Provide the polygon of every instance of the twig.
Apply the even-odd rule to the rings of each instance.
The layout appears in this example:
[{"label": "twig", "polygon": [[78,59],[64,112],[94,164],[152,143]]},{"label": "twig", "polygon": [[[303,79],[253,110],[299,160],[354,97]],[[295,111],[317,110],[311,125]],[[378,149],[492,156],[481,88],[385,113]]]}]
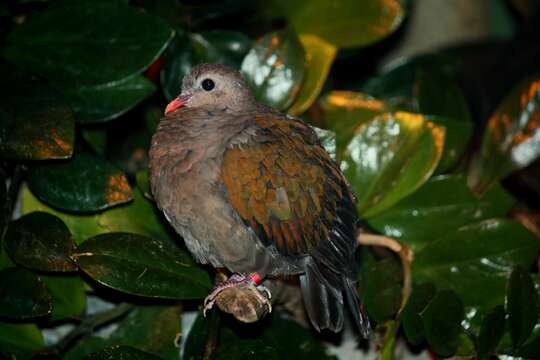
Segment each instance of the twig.
[{"label": "twig", "polygon": [[95,329],[112,321],[124,315],[131,310],[134,306],[122,303],[110,310],[105,311],[89,316],[82,320],[82,322],[70,332],[64,336],[61,340],[50,348],[48,352],[63,354],[73,341],[82,336],[92,333]]},{"label": "twig", "polygon": [[414,255],[413,251],[408,247],[400,243],[396,240],[382,235],[361,233],[357,237],[358,243],[362,245],[379,246],[386,247],[399,255],[402,264],[403,276],[402,298],[400,307],[397,314],[400,314],[406,304],[411,292],[412,286],[411,265]]}]

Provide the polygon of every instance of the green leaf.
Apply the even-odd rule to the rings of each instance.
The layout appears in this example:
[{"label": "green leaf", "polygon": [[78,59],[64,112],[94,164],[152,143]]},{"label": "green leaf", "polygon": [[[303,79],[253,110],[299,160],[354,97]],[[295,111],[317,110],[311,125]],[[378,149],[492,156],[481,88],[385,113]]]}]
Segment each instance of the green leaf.
[{"label": "green leaf", "polygon": [[292,115],[299,115],[305,112],[315,101],[320,93],[329,73],[331,67],[337,52],[337,48],[333,45],[312,34],[300,34],[299,39],[306,53],[306,70],[305,79],[297,98],[287,112]]},{"label": "green leaf", "polygon": [[190,68],[199,63],[218,63],[227,65],[237,69],[239,68],[243,58],[250,48],[253,41],[241,33],[230,31],[210,31],[202,33],[177,34],[171,43],[167,51],[163,68],[160,75],[161,84],[166,98],[171,100],[180,94],[182,79]]},{"label": "green leaf", "polygon": [[281,15],[285,16],[298,33],[311,33],[317,35],[339,47],[346,47],[365,46],[380,40],[395,31],[401,24],[405,16],[405,10],[401,1],[397,0],[336,0],[331,2],[323,0],[298,1],[273,0],[270,6]]},{"label": "green leaf", "polygon": [[0,272],[0,316],[16,319],[22,319],[43,316],[50,314],[52,310],[51,298],[43,282],[35,275],[30,271],[20,268],[6,268]]},{"label": "green leaf", "polygon": [[66,352],[63,356],[63,360],[79,360],[110,345],[108,339],[103,338],[95,336],[89,336],[82,339],[78,342]]},{"label": "green leaf", "polygon": [[464,226],[442,235],[439,239],[430,243],[415,255],[415,260],[412,266],[413,276],[418,282],[428,281],[436,284],[440,287],[454,290],[464,302],[467,307],[476,307],[474,312],[481,316],[494,307],[503,303],[504,299],[506,279],[514,266],[519,265],[528,269],[532,264],[540,245],[536,236],[528,231],[521,225],[505,219],[490,219]]},{"label": "green leaf", "polygon": [[171,233],[164,220],[154,204],[145,199],[138,190],[134,192],[134,201],[112,208],[98,214],[87,215],[83,215],[61,212],[50,207],[37,199],[27,188],[23,186],[22,193],[22,213],[25,214],[35,211],[41,211],[53,214],[63,220],[70,230],[77,245],[89,238],[99,234],[111,232],[127,232],[134,233],[158,239],[165,240],[171,238]]},{"label": "green leaf", "polygon": [[257,41],[244,59],[241,68],[242,74],[250,87],[256,99],[263,103],[279,110],[283,110],[289,107],[298,95],[304,76],[306,61],[304,48],[295,34],[289,31],[280,31],[267,34]]},{"label": "green leaf", "polygon": [[503,305],[499,305],[492,310],[483,320],[479,335],[477,355],[479,360],[489,360],[491,355],[495,354],[498,345],[504,333],[505,327],[505,313]]},{"label": "green leaf", "polygon": [[445,128],[445,140],[443,152],[441,159],[435,173],[445,173],[455,168],[458,164],[466,150],[472,137],[473,129],[473,123],[469,121],[458,121],[453,118],[449,118],[438,116],[426,116],[427,119]]},{"label": "green leaf", "polygon": [[122,80],[140,73],[148,66],[155,61],[167,45],[172,35],[172,31],[164,21],[152,15],[118,3],[104,2],[75,2],[52,7],[44,11],[31,13],[23,23],[14,29],[8,37],[4,55],[11,61],[56,83],[86,85],[98,85]]},{"label": "green leaf", "polygon": [[420,345],[425,338],[424,325],[421,316],[422,312],[433,298],[435,294],[435,288],[432,284],[424,283],[414,287],[405,307],[404,308],[401,314],[401,319],[403,326],[404,332],[409,342],[414,345]]},{"label": "green leaf", "polygon": [[90,127],[88,128],[82,128],[81,133],[82,137],[84,140],[95,153],[105,157],[105,153],[107,144],[107,132],[105,128],[99,127]]},{"label": "green leaf", "polygon": [[529,274],[518,265],[512,272],[508,281],[507,294],[506,310],[508,314],[509,330],[514,346],[517,347],[525,342],[531,333],[538,319],[538,302],[537,295],[534,284]]},{"label": "green leaf", "polygon": [[0,76],[3,80],[0,86],[0,156],[10,158],[27,160],[64,159],[72,156],[75,133],[74,118],[72,112],[62,96],[41,79],[21,72],[10,65],[2,63],[0,69]]},{"label": "green leaf", "polygon": [[460,325],[464,317],[464,307],[459,297],[452,290],[443,290],[438,292],[424,310],[421,315],[425,331],[425,335],[428,343],[433,351],[442,356],[450,356],[457,350],[458,342],[461,328]]},{"label": "green leaf", "polygon": [[5,247],[10,256],[18,263],[30,269],[45,271],[74,271],[78,268],[69,257],[72,253],[75,247],[69,230],[65,224],[60,219],[53,215],[43,212],[34,212],[20,218],[10,224],[5,236]]},{"label": "green leaf", "polygon": [[150,184],[148,176],[148,171],[138,171],[136,175],[136,183],[139,189],[146,199],[153,199],[150,187]]},{"label": "green leaf", "polygon": [[402,286],[401,281],[402,277],[401,264],[393,258],[386,258],[371,265],[364,274],[363,296],[366,308],[371,318],[378,323],[382,323],[393,318],[397,312],[401,304]]},{"label": "green leaf", "polygon": [[73,256],[80,268],[97,282],[123,292],[141,296],[177,299],[197,299],[206,296],[211,286],[208,274],[194,263],[190,256],[173,243],[169,241],[161,241],[134,234],[124,233],[108,233],[96,236],[86,241],[79,246],[78,253]]},{"label": "green leaf", "polygon": [[536,159],[540,153],[540,75],[537,74],[522,81],[514,88],[498,106],[488,121],[479,151],[473,156],[469,170],[468,183],[475,193],[481,194],[487,190],[491,184],[517,170],[526,167]]},{"label": "green leaf", "polygon": [[86,306],[86,301],[85,284],[78,275],[53,274],[55,275],[44,275],[40,276],[41,279],[45,284],[51,296],[53,305],[52,312],[50,319],[51,322],[70,319],[78,318],[84,313]]},{"label": "green leaf", "polygon": [[495,186],[480,199],[474,196],[470,191],[463,176],[459,175],[443,175],[430,178],[425,184],[412,194],[385,211],[369,219],[370,226],[389,237],[397,238],[409,246],[416,252],[420,250],[426,245],[438,238],[441,234],[445,234],[465,225],[482,220],[499,216],[504,216],[510,209],[515,201],[501,186]]},{"label": "green leaf", "polygon": [[[235,329],[225,323],[220,327],[219,340],[217,347],[213,353],[216,359],[242,359],[246,358],[263,359],[286,359],[286,358],[303,360],[336,359],[329,354],[327,348],[311,331],[290,320],[283,319],[278,312],[272,315],[270,323],[263,326],[259,323],[251,325],[244,325]],[[185,360],[199,359],[204,350],[206,339],[208,335],[210,322],[199,313],[187,337],[183,354]]]},{"label": "green leaf", "polygon": [[122,346],[115,345],[91,354],[83,359],[88,360],[108,360],[112,359],[125,360],[158,360],[162,358],[153,355],[149,353],[127,346]]},{"label": "green leaf", "polygon": [[120,81],[96,85],[79,85],[71,87],[67,86],[63,88],[63,92],[67,100],[74,112],[77,122],[83,124],[104,122],[116,118],[130,110],[150,95],[155,91],[155,85],[143,76],[135,76],[124,80]]},{"label": "green leaf", "polygon": [[4,172],[0,170],[0,234],[2,234],[1,238],[3,238],[4,231],[7,223],[12,215],[7,213],[7,206],[8,196],[7,191],[6,180]]},{"label": "green leaf", "polygon": [[116,344],[127,345],[135,348],[161,357],[165,359],[178,359],[180,350],[175,344],[181,333],[181,310],[179,306],[140,306],[131,311],[119,324],[117,330],[110,336],[109,341]]},{"label": "green leaf", "polygon": [[401,112],[396,113],[389,113],[379,116],[357,128],[354,137],[347,147],[341,167],[345,175],[351,183],[353,189],[358,197],[357,207],[360,214],[363,218],[368,218],[388,208],[420,187],[429,177],[435,169],[441,156],[444,142],[444,129],[426,120],[420,115]]},{"label": "green leaf", "polygon": [[15,324],[4,322],[0,322],[0,353],[3,357],[9,354],[13,355],[17,359],[30,359],[33,353],[44,347],[44,341],[42,333],[35,324]]},{"label": "green leaf", "polygon": [[366,94],[349,91],[332,91],[321,97],[321,105],[324,115],[324,127],[333,131],[336,133],[336,142],[338,159],[341,159],[342,153],[354,136],[354,130],[371,120],[381,115],[387,111],[385,103]]},{"label": "green leaf", "polygon": [[86,153],[76,154],[69,162],[37,166],[31,170],[28,179],[28,184],[33,193],[46,203],[63,210],[78,212],[91,212],[101,210],[130,201],[133,197],[131,189],[123,172],[110,163],[103,159]]}]

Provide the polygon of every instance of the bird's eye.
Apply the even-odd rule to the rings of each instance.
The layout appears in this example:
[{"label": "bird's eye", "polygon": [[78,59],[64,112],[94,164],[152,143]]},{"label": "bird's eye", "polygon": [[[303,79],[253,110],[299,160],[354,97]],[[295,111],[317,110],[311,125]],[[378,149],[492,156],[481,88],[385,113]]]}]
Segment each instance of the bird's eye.
[{"label": "bird's eye", "polygon": [[206,91],[211,91],[215,86],[215,84],[213,80],[206,78],[208,79],[204,79],[201,84],[202,88]]}]

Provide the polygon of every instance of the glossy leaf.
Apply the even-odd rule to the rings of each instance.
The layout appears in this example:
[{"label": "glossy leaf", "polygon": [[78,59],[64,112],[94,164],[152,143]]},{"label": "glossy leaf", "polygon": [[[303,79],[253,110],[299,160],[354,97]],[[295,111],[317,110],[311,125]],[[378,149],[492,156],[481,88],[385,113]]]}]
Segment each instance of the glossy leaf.
[{"label": "glossy leaf", "polygon": [[206,296],[211,286],[208,274],[194,263],[190,256],[172,242],[156,240],[139,235],[126,233],[107,233],[92,238],[79,245],[78,253],[73,256],[80,268],[97,282],[121,291],[140,296],[179,299],[197,299]]},{"label": "glossy leaf", "polygon": [[104,122],[116,118],[131,109],[155,91],[155,86],[143,76],[135,76],[125,80],[97,85],[80,85],[72,87],[64,87],[63,92],[67,100],[75,114],[76,121],[82,124]]},{"label": "glossy leaf", "polygon": [[148,177],[148,172],[146,171],[138,171],[136,175],[136,182],[139,189],[146,199],[153,199],[150,187],[150,183]]},{"label": "glossy leaf", "polygon": [[405,11],[401,1],[397,0],[386,1],[382,0],[338,0],[330,2],[324,0],[296,1],[275,0],[270,2],[273,6],[273,10],[286,17],[298,33],[312,33],[340,47],[366,46],[387,36],[396,30],[402,22],[405,16]]},{"label": "glossy leaf", "polygon": [[71,157],[75,135],[74,116],[64,98],[44,81],[36,77],[23,73],[9,65],[2,63],[0,69],[0,76],[3,80],[0,86],[0,156],[10,158],[28,160],[63,159]]},{"label": "glossy leaf", "polygon": [[445,142],[442,156],[436,171],[437,174],[446,173],[454,169],[462,158],[468,146],[473,134],[473,123],[470,121],[457,121],[452,118],[449,118],[437,116],[426,116],[426,118],[436,124],[445,128]]},{"label": "glossy leaf", "polygon": [[461,329],[460,324],[464,317],[464,308],[460,299],[453,291],[447,290],[443,290],[438,292],[423,311],[421,315],[425,331],[425,335],[428,343],[431,349],[438,354],[444,356],[450,356],[457,350],[459,333]]},{"label": "glossy leaf", "polygon": [[3,172],[0,170],[0,234],[3,234],[6,226],[11,214],[7,214],[7,205],[8,197],[7,192],[6,179]]},{"label": "glossy leaf", "polygon": [[10,224],[5,236],[5,247],[10,256],[18,263],[28,268],[45,271],[74,271],[78,268],[69,257],[72,253],[75,247],[69,230],[65,224],[56,216],[42,212],[34,212],[20,218]]},{"label": "glossy leaf", "polygon": [[256,99],[265,104],[278,109],[283,110],[289,107],[298,95],[303,81],[306,63],[305,52],[300,42],[294,33],[287,31],[280,31],[267,34],[258,40],[253,46],[244,59],[241,66],[241,72],[250,87]]},{"label": "glossy leaf", "polygon": [[354,137],[347,147],[341,167],[345,175],[349,180],[358,198],[357,208],[361,216],[368,218],[388,208],[420,187],[429,177],[435,169],[441,156],[444,142],[444,130],[430,122],[426,121],[421,115],[399,112],[394,114],[388,113],[378,117],[356,129]]},{"label": "glossy leaf", "polygon": [[354,130],[360,126],[381,115],[387,111],[386,104],[382,101],[376,99],[366,94],[349,91],[332,91],[321,98],[321,106],[324,113],[324,127],[333,131],[336,133],[336,142],[338,158],[341,158],[344,150],[354,136]]},{"label": "glossy leaf", "polygon": [[540,245],[538,239],[521,225],[505,219],[491,219],[464,226],[453,231],[442,234],[439,239],[430,243],[415,255],[412,269],[414,278],[418,281],[428,281],[436,284],[442,288],[448,288],[454,290],[468,307],[474,306],[478,315],[484,314],[495,306],[503,303],[505,291],[506,279],[514,266],[519,265],[525,268],[531,267]]},{"label": "glossy leaf", "polygon": [[123,360],[157,360],[161,359],[161,358],[146,352],[132,348],[134,347],[120,345],[120,346],[115,345],[104,349],[94,353],[84,358],[86,360],[108,360],[112,359]]},{"label": "glossy leaf", "polygon": [[509,279],[507,290],[507,295],[506,310],[508,314],[509,331],[515,348],[525,342],[531,333],[538,319],[538,296],[535,290],[534,284],[529,274],[522,268],[518,266],[512,272]]},{"label": "glossy leaf", "polygon": [[6,268],[0,272],[0,311],[0,316],[15,319],[22,319],[43,316],[50,314],[52,310],[51,298],[43,282],[35,275],[30,271],[20,268]]},{"label": "glossy leaf", "polygon": [[306,71],[305,78],[297,98],[287,112],[292,115],[298,115],[304,113],[315,101],[320,93],[325,82],[337,52],[337,48],[331,44],[314,35],[308,34],[300,34],[299,39],[306,53]]},{"label": "glossy leaf", "polygon": [[414,193],[402,200],[392,207],[368,220],[369,224],[378,231],[390,237],[397,238],[412,248],[415,252],[420,250],[426,245],[445,234],[465,225],[486,219],[505,215],[511,208],[515,200],[500,186],[495,186],[481,198],[475,197],[468,188],[464,177],[459,175],[443,175],[430,178],[427,182]]},{"label": "glossy leaf", "polygon": [[85,285],[81,278],[77,275],[53,274],[55,275],[41,275],[40,278],[45,284],[51,296],[53,306],[51,316],[49,320],[52,322],[62,320],[79,318],[84,313],[86,306],[86,300]]},{"label": "glossy leaf", "polygon": [[44,346],[44,341],[42,333],[35,324],[15,324],[4,322],[0,322],[0,354],[4,355],[9,354],[17,358],[26,359],[31,358],[32,354],[40,349]]},{"label": "glossy leaf", "polygon": [[397,312],[401,304],[402,286],[401,281],[402,277],[401,266],[399,262],[392,258],[387,258],[376,262],[365,272],[363,288],[362,294],[364,299],[365,306],[371,319],[378,323],[392,319]]},{"label": "glossy leaf", "polygon": [[414,287],[406,305],[401,314],[401,318],[403,329],[408,341],[414,345],[419,345],[425,338],[425,334],[424,325],[421,316],[423,311],[433,298],[436,291],[434,286],[428,283],[424,283]]},{"label": "glossy leaf", "polygon": [[[53,214],[63,220],[70,230],[76,243],[79,244],[83,241],[93,236],[104,233],[113,232],[129,232],[163,240],[171,238],[170,230],[166,227],[165,220],[154,205],[143,197],[139,191],[134,191],[134,200],[129,203],[120,205],[97,214],[85,215],[81,215],[61,212],[50,207],[40,201],[25,187],[23,187],[22,194],[23,201],[22,208],[22,213],[25,214],[35,211],[41,211]],[[144,218],[144,222],[139,220]]]},{"label": "glossy leaf", "polygon": [[535,75],[523,81],[516,86],[499,105],[488,121],[482,140],[481,148],[473,157],[469,171],[468,183],[475,193],[481,194],[485,192],[490,185],[514,171],[525,167],[535,160],[540,154],[540,75]]},{"label": "glossy leaf", "polygon": [[116,2],[65,2],[61,5],[52,7],[44,11],[31,13],[21,25],[15,28],[8,37],[4,55],[11,61],[54,82],[63,84],[94,85],[109,83],[122,80],[140,73],[156,59],[165,48],[172,35],[172,31],[164,21],[154,16]]},{"label": "glossy leaf", "polygon": [[33,193],[46,203],[63,210],[78,212],[90,212],[102,210],[132,200],[132,191],[123,172],[115,166],[103,159],[86,153],[80,153],[68,162],[34,167],[31,172],[28,179],[28,184]]},{"label": "glossy leaf", "polygon": [[490,359],[490,356],[494,354],[501,339],[504,333],[505,327],[505,313],[503,305],[500,305],[496,307],[484,318],[479,335],[477,355],[479,360],[486,360]]},{"label": "glossy leaf", "polygon": [[[222,324],[217,347],[214,352],[215,359],[242,359],[246,358],[267,359],[283,359],[287,358],[303,360],[336,359],[328,353],[326,346],[317,339],[310,330],[299,325],[293,321],[284,319],[278,314],[274,314],[267,326],[250,325],[234,329],[226,324]],[[183,360],[199,359],[204,350],[205,342],[209,329],[209,322],[200,314],[196,319],[187,337],[183,354]]]},{"label": "glossy leaf", "polygon": [[180,93],[182,80],[184,76],[191,67],[200,63],[218,63],[227,65],[237,69],[239,68],[243,58],[250,48],[253,41],[241,33],[230,31],[209,31],[201,33],[181,34],[176,35],[166,53],[164,66],[161,72],[160,78],[164,93],[167,99],[171,100]]},{"label": "glossy leaf", "polygon": [[165,359],[178,359],[180,349],[175,344],[178,338],[181,334],[181,310],[179,306],[141,306],[136,308],[132,311],[120,322],[116,331],[112,333],[108,340],[112,343],[131,346],[139,350],[147,352]]}]

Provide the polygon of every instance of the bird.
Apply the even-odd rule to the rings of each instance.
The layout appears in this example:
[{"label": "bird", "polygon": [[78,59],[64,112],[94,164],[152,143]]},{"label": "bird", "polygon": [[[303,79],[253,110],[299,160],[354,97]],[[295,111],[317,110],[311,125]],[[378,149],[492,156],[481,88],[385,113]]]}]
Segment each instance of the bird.
[{"label": "bird", "polygon": [[256,287],[266,304],[269,295],[263,285],[267,279],[298,276],[305,308],[312,325],[318,332],[327,329],[334,332],[342,331],[347,305],[362,337],[367,338],[370,332],[370,324],[357,289],[358,266],[355,260],[357,222],[356,199],[339,167],[322,146],[313,128],[300,120],[256,101],[247,83],[237,70],[218,64],[198,64],[183,77],[181,94],[168,104],[152,138],[149,153],[149,175],[152,193],[157,205],[177,233],[182,236],[188,250],[198,262],[219,269],[227,269],[233,276],[217,285],[205,300],[205,310],[210,307],[223,289],[238,286]]}]

